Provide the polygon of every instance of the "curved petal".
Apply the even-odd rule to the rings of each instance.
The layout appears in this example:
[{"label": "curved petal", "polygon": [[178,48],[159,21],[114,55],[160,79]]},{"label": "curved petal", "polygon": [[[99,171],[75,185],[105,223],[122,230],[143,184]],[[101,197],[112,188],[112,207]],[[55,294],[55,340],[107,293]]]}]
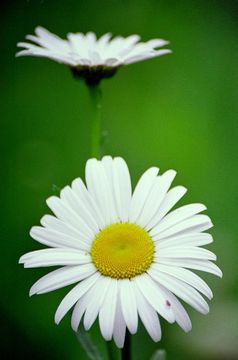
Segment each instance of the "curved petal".
[{"label": "curved petal", "polygon": [[71,266],[67,266],[53,271],[42,277],[36,282],[33,285],[30,290],[30,296],[37,294],[41,294],[49,292],[66,286],[82,280],[90,276],[96,272],[94,265],[90,264],[83,264],[85,265]]},{"label": "curved petal", "polygon": [[99,312],[99,322],[101,333],[105,340],[111,340],[113,332],[114,322],[115,317],[118,298],[118,281],[114,279],[111,279],[110,284],[105,295],[104,302],[103,302]]},{"label": "curved petal", "polygon": [[178,279],[175,279],[174,277],[164,273],[160,273],[159,277],[157,273],[157,272],[151,268],[147,271],[154,280],[168,289],[180,298],[186,302],[194,308],[199,312],[203,314],[207,314],[209,311],[209,307],[207,303],[204,299],[194,288]]},{"label": "curved petal", "polygon": [[191,331],[192,327],[191,321],[186,311],[180,302],[173,293],[160,284],[158,284],[160,290],[168,300],[168,302],[172,308],[175,315],[175,320],[182,329],[186,332]]},{"label": "curved petal", "polygon": [[166,195],[167,192],[170,187],[173,180],[177,173],[173,170],[168,170],[168,171],[163,174],[164,175],[159,176],[156,178],[149,194],[145,202],[144,206],[140,215],[137,221],[138,224],[147,229],[148,229],[148,223],[152,220],[159,208]]},{"label": "curved petal", "polygon": [[186,187],[180,186],[176,186],[168,191],[163,200],[158,210],[147,226],[148,231],[149,230],[157,226],[159,222],[173,207],[185,194],[187,191]]},{"label": "curved petal", "polygon": [[76,265],[86,264],[91,262],[91,257],[87,253],[73,249],[69,249],[46,249],[30,252],[24,255],[19,259],[19,263],[23,263],[25,268],[40,267],[53,266]]},{"label": "curved petal", "polygon": [[101,275],[97,272],[96,272],[88,278],[76,285],[63,299],[58,307],[56,312],[55,315],[55,323],[58,324],[62,319],[65,315],[80,298],[90,289],[99,278]]},{"label": "curved petal", "polygon": [[88,251],[90,247],[90,243],[89,240],[82,235],[78,234],[77,238],[70,235],[68,235],[59,231],[52,230],[48,228],[44,228],[39,226],[34,226],[30,231],[30,233],[31,237],[41,243],[50,247],[65,248],[65,247],[75,249],[84,250]]},{"label": "curved petal", "polygon": [[157,286],[157,283],[146,273],[134,278],[135,283],[138,289],[139,289],[146,299],[155,310],[170,323],[173,323],[175,320],[173,312],[170,307],[167,306],[167,304],[166,300],[167,300],[159,290]]},{"label": "curved petal", "polygon": [[135,292],[137,305],[138,313],[147,331],[153,340],[153,341],[158,342],[161,338],[161,328],[159,318],[155,310],[154,309],[148,302],[143,295],[138,289],[135,285],[134,290]]},{"label": "curved petal", "polygon": [[146,199],[150,192],[158,173],[159,169],[155,167],[151,167],[153,168],[148,169],[141,177],[138,182],[132,196],[131,205],[129,215],[129,221],[134,222],[136,222],[144,206]]},{"label": "curved petal", "polygon": [[153,237],[155,241],[160,240],[166,238],[170,236],[185,235],[197,233],[207,230],[213,226],[213,225],[210,219],[207,215],[194,215],[194,216],[178,223],[165,230],[161,232],[160,231],[159,227],[151,230],[150,235],[153,236]]},{"label": "curved petal", "polygon": [[109,286],[111,286],[111,279],[108,277],[101,276],[97,281],[93,287],[89,290],[90,294],[84,317],[84,324],[85,330],[89,330],[92,325],[96,319],[99,313],[101,307],[103,303]]},{"label": "curved petal", "polygon": [[113,166],[113,182],[115,195],[116,205],[117,210],[121,221],[124,222],[128,221],[132,192],[131,187],[131,183],[130,174],[126,163],[123,158],[117,157],[114,159]]},{"label": "curved petal", "polygon": [[210,300],[212,299],[213,295],[211,290],[204,280],[202,280],[199,276],[192,272],[186,269],[179,267],[173,267],[165,265],[159,264],[153,264],[152,267],[156,271],[157,271],[159,277],[161,272],[167,274],[168,274],[184,282],[193,287],[204,295]]},{"label": "curved petal", "polygon": [[135,334],[137,330],[138,324],[138,320],[137,307],[135,295],[134,291],[134,287],[129,279],[124,279],[122,280],[118,280],[119,287],[120,291],[120,297],[122,312],[127,326],[131,334]]}]

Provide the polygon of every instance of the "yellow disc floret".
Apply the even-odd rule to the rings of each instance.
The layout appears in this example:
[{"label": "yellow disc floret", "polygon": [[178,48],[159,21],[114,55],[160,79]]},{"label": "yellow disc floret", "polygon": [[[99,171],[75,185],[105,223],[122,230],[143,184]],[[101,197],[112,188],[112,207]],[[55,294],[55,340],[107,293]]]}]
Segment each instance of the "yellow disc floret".
[{"label": "yellow disc floret", "polygon": [[148,269],[153,261],[154,253],[154,242],[146,230],[137,225],[126,222],[127,223],[115,223],[104,228],[95,238],[92,244],[91,253],[93,263],[96,267],[103,275],[119,279],[130,278],[143,273]]}]

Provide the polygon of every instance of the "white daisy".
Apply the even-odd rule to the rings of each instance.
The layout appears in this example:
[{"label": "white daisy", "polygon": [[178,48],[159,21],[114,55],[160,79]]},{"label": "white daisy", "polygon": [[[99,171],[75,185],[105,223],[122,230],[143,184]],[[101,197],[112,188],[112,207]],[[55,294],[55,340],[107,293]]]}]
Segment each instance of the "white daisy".
[{"label": "white daisy", "polygon": [[35,29],[36,35],[27,35],[26,39],[31,41],[36,44],[25,42],[18,42],[18,46],[25,49],[17,53],[17,56],[28,56],[45,57],[66,65],[71,67],[75,75],[86,79],[86,82],[90,85],[99,83],[102,78],[111,77],[120,66],[129,64],[167,54],[172,51],[168,49],[157,49],[169,43],[162,39],[155,39],[145,42],[140,42],[140,35],[134,35],[124,38],[120,36],[111,39],[112,35],[108,33],[97,39],[95,33],[89,32],[85,35],[81,33],[69,33],[66,40],[64,40],[40,26]]},{"label": "white daisy", "polygon": [[60,192],[60,198],[52,196],[46,202],[55,215],[45,215],[41,220],[41,226],[34,226],[30,233],[35,240],[52,248],[27,253],[20,258],[20,262],[27,268],[51,266],[62,266],[39,279],[30,290],[30,295],[46,293],[76,283],[72,290],[63,298],[55,314],[55,322],[58,324],[69,310],[73,308],[71,324],[76,332],[81,321],[87,331],[98,317],[102,336],[107,340],[114,339],[118,347],[123,347],[126,328],[134,335],[137,331],[139,317],[153,341],[159,341],[161,337],[160,316],[171,323],[176,322],[186,332],[192,328],[189,316],[177,297],[181,299],[203,314],[208,314],[209,308],[202,295],[212,299],[212,291],[202,279],[188,269],[199,270],[222,276],[221,270],[210,260],[216,260],[216,256],[210,251],[201,247],[212,242],[212,235],[203,232],[212,227],[211,218],[200,213],[207,208],[201,204],[189,204],[168,213],[187,191],[183,186],[170,187],[176,173],[173,169],[159,176],[157,167],[149,168],[141,177],[133,193],[128,168],[124,160],[119,157],[113,158],[106,156],[100,161],[91,158],[86,165],[86,187],[80,177],[74,180],[71,187],[67,186]]}]

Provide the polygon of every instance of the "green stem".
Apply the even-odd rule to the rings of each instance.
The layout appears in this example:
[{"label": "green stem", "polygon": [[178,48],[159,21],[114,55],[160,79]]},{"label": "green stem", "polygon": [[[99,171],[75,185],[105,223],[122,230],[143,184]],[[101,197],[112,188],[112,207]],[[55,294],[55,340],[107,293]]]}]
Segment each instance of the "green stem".
[{"label": "green stem", "polygon": [[90,95],[91,99],[93,112],[91,126],[91,156],[93,157],[100,158],[101,156],[101,125],[101,100],[102,94],[100,89],[98,85],[94,85],[96,86],[89,86]]},{"label": "green stem", "polygon": [[131,338],[130,334],[128,330],[126,330],[126,334],[124,347],[122,348],[121,355],[121,360],[131,360]]}]

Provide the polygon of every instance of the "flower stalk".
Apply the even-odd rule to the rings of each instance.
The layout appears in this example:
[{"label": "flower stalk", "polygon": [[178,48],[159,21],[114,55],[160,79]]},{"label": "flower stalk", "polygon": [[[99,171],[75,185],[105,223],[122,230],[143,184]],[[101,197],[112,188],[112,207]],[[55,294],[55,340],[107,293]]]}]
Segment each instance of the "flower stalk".
[{"label": "flower stalk", "polygon": [[101,125],[102,119],[102,111],[101,113],[102,108],[101,101],[102,97],[102,93],[100,88],[98,84],[94,86],[89,86],[89,89],[92,106],[92,112],[91,133],[91,157],[94,157],[98,159],[101,157],[101,146],[102,136],[101,129],[102,123]]}]

